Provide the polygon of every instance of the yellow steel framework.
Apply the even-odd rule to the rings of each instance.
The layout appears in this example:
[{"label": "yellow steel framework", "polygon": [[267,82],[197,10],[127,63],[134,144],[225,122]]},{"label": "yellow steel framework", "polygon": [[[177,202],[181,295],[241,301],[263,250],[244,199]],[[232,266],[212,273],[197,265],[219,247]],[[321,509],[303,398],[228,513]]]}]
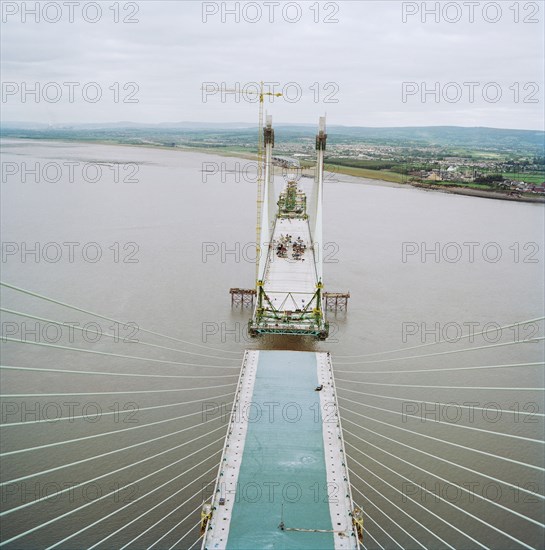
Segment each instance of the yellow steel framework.
[{"label": "yellow steel framework", "polygon": [[222,93],[232,93],[239,94],[258,95],[259,99],[258,137],[257,170],[257,208],[256,231],[256,283],[258,278],[259,262],[261,251],[261,224],[263,201],[263,147],[264,143],[263,132],[263,110],[264,96],[282,97],[282,93],[276,92],[265,92],[263,80],[259,82],[259,91],[234,89],[221,89]]}]

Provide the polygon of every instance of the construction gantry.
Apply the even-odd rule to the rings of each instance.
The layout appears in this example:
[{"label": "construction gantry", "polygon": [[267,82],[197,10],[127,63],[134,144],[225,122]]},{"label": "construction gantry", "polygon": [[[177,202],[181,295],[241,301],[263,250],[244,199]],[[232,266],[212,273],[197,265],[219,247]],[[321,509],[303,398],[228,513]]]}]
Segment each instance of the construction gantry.
[{"label": "construction gantry", "polygon": [[249,333],[253,336],[265,334],[289,334],[313,336],[323,340],[327,338],[329,330],[324,314],[323,302],[322,237],[323,170],[324,151],[326,146],[325,117],[320,118],[319,132],[316,137],[317,160],[315,177],[310,194],[311,200],[307,201],[307,195],[299,186],[299,176],[294,172],[285,174],[286,184],[277,201],[274,188],[273,163],[274,132],[271,117],[267,117],[267,122],[263,132],[265,151],[264,176],[261,216],[261,233],[258,248],[261,252],[258,265],[256,287],[256,304],[253,316],[249,323]]}]

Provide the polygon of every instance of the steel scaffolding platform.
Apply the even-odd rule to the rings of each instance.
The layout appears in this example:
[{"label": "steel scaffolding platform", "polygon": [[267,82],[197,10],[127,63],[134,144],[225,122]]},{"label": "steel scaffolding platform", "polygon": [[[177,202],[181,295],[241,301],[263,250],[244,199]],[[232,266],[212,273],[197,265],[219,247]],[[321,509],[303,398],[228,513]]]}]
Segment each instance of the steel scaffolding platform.
[{"label": "steel scaffolding platform", "polygon": [[348,303],[350,297],[350,293],[342,293],[324,292],[323,294],[325,306],[325,311],[347,311]]},{"label": "steel scaffolding platform", "polygon": [[231,306],[236,307],[241,306],[242,308],[247,307],[251,308],[254,304],[254,300],[256,295],[256,289],[252,289],[230,288],[231,302]]}]

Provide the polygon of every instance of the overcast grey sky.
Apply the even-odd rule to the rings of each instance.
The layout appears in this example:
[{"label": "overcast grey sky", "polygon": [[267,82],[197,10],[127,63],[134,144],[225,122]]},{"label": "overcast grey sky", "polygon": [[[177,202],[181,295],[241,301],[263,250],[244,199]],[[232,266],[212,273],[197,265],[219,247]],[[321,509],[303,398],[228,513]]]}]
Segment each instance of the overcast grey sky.
[{"label": "overcast grey sky", "polygon": [[[32,13],[36,2],[2,2],[2,119],[6,121],[35,121],[48,123],[133,121],[154,123],[184,121],[232,122],[257,120],[257,105],[248,99],[235,100],[235,95],[210,95],[203,99],[202,83],[256,89],[246,84],[261,80],[278,83],[274,90],[288,94],[264,105],[277,122],[313,123],[326,112],[329,124],[370,126],[451,125],[535,129],[544,129],[544,1],[451,2],[351,1],[247,2],[147,1],[129,2],[40,2],[39,14]],[[36,97],[31,90],[39,83]]]}]

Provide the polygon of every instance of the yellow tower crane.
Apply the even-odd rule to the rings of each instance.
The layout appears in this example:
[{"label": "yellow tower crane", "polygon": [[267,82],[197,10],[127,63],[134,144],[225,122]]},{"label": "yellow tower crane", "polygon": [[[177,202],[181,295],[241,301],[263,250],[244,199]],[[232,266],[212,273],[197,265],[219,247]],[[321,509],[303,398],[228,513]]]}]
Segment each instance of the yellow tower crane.
[{"label": "yellow tower crane", "polygon": [[[255,95],[259,97],[258,139],[257,170],[257,210],[256,233],[256,282],[258,277],[259,261],[261,253],[261,222],[263,202],[263,146],[264,142],[263,131],[263,110],[264,96],[282,97],[282,93],[264,92],[264,84],[262,80],[259,84],[259,91],[239,89],[220,89],[221,93],[229,93]],[[202,90],[209,91],[208,89],[203,87]]]}]

